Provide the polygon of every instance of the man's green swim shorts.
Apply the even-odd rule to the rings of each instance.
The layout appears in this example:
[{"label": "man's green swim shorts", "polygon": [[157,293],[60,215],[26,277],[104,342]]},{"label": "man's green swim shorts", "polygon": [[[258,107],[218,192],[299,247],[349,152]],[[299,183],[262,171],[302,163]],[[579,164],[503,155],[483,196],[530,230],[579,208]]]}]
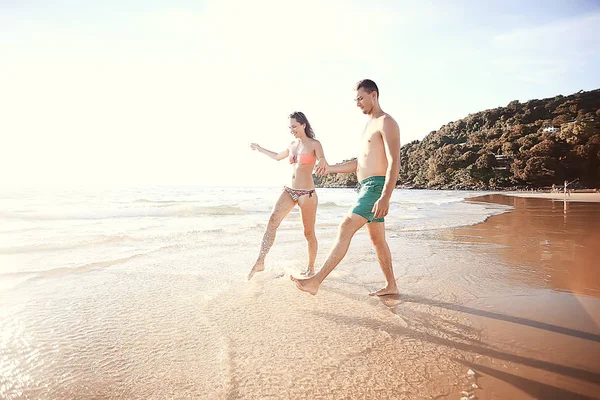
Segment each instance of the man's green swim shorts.
[{"label": "man's green swim shorts", "polygon": [[384,222],[384,218],[380,218],[374,219],[374,214],[372,210],[375,203],[380,197],[385,183],[385,176],[373,176],[368,178],[367,178],[360,182],[360,187],[357,201],[352,208],[352,213],[359,215],[367,219],[368,223],[375,222]]}]

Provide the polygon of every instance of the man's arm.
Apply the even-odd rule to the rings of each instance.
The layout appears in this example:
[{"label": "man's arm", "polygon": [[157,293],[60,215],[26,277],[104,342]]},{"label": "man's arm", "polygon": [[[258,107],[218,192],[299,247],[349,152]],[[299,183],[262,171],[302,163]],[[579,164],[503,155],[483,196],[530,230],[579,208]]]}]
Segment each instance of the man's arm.
[{"label": "man's arm", "polygon": [[284,159],[289,156],[289,148],[281,152],[277,153],[268,150],[263,148],[259,145],[255,143],[250,144],[252,150],[255,150],[260,152],[277,161]]},{"label": "man's arm", "polygon": [[381,197],[390,198],[396,185],[400,169],[400,136],[399,127],[395,120],[390,117],[386,117],[383,122],[383,126],[381,133],[388,163],[385,182]]},{"label": "man's arm", "polygon": [[385,117],[381,131],[384,147],[388,164],[384,187],[381,196],[375,203],[373,208],[374,218],[383,218],[389,213],[389,202],[397,181],[400,168],[400,138],[399,127],[393,118],[389,117]]},{"label": "man's arm", "polygon": [[358,160],[354,159],[349,161],[329,166],[326,169],[325,173],[349,173],[356,172],[357,168],[357,161]]}]

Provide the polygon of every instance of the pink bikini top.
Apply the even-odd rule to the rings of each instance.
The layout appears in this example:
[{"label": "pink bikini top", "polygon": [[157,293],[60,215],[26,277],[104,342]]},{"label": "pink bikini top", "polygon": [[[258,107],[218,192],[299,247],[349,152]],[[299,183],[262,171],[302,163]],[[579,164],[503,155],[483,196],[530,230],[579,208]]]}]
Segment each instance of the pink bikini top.
[{"label": "pink bikini top", "polygon": [[289,158],[289,164],[293,164],[297,162],[300,164],[313,164],[316,162],[316,158],[317,157],[312,154],[300,154],[296,155],[290,155]]}]

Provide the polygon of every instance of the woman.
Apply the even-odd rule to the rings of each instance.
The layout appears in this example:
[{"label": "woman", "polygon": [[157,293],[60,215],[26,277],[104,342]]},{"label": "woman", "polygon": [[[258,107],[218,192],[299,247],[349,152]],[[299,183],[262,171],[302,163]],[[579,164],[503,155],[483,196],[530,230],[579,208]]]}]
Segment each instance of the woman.
[{"label": "woman", "polygon": [[318,159],[317,170],[318,172],[326,163],[322,146],[315,136],[308,120],[302,112],[294,112],[289,117],[291,134],[296,138],[284,151],[277,153],[265,149],[255,143],[251,143],[251,148],[262,153],[275,160],[287,159],[292,167],[292,176],[289,186],[285,186],[272,212],[263,237],[258,257],[248,276],[249,280],[257,272],[263,271],[265,258],[274,242],[277,229],[286,215],[298,204],[301,214],[305,237],[308,245],[308,265],[303,274],[309,276],[314,275],[314,267],[318,246],[315,234],[315,223],[318,199],[315,189],[312,173]]}]

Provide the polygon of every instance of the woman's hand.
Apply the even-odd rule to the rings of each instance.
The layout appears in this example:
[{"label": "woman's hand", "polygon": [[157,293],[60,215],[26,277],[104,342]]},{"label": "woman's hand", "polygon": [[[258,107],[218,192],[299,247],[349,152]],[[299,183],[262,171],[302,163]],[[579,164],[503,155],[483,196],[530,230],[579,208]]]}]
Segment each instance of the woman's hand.
[{"label": "woman's hand", "polygon": [[261,146],[256,143],[251,143],[250,146],[252,150],[259,151],[261,148],[262,150]]}]

